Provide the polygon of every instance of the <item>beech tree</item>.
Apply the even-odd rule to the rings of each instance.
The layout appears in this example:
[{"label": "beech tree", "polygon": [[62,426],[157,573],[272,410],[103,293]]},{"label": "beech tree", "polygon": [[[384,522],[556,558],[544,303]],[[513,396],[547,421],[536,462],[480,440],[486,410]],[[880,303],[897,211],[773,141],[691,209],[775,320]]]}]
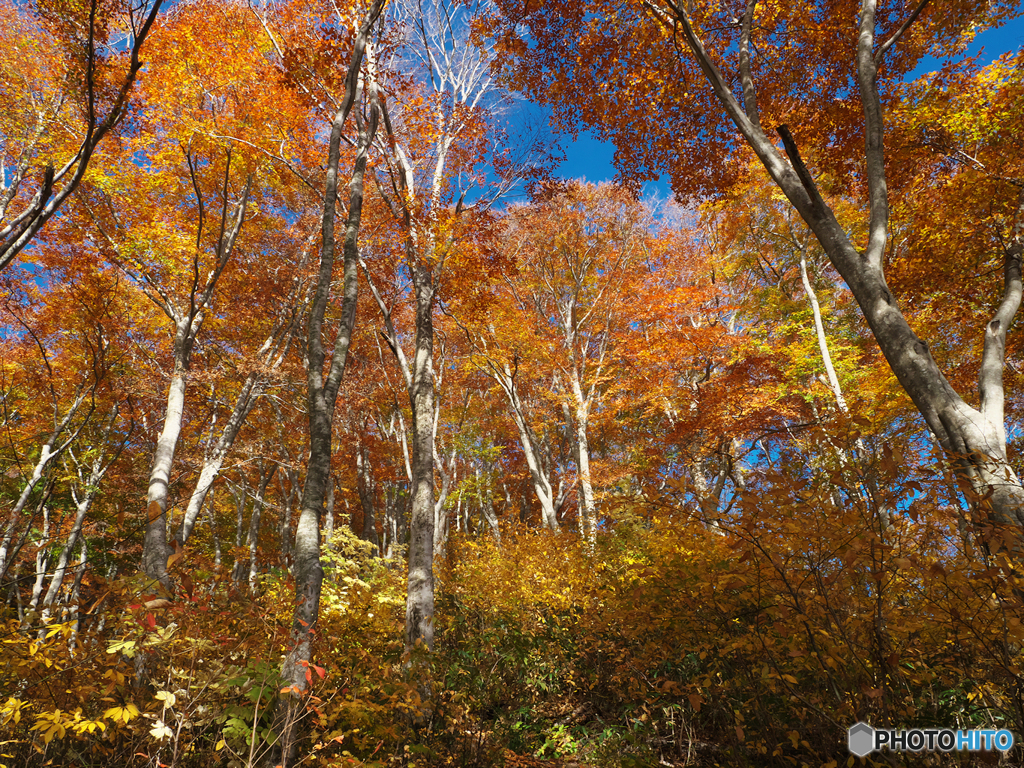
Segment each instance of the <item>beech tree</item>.
[{"label": "beech tree", "polygon": [[[344,374],[356,319],[360,230],[364,192],[364,180],[380,114],[375,77],[363,75],[363,58],[370,52],[385,0],[376,0],[359,13],[353,8],[351,17],[338,15],[331,23],[355,28],[350,59],[343,83],[344,90],[332,119],[322,200],[319,271],[309,312],[306,343],[308,431],[310,446],[292,552],[296,597],[289,649],[282,667],[282,676],[294,695],[279,706],[277,720],[280,737],[280,760],[285,766],[294,760],[297,721],[301,711],[300,696],[311,682],[309,670],[320,607],[323,572],[321,561],[321,524],[329,494],[334,410]],[[348,207],[341,244],[343,255],[343,281],[340,317],[330,355],[325,351],[325,317],[334,276],[337,241],[336,232],[342,168],[341,144],[350,113],[356,116],[356,152],[349,184]]]},{"label": "beech tree", "polygon": [[478,5],[462,9],[445,1],[406,10],[408,41],[403,53],[410,58],[409,67],[423,78],[417,85],[419,105],[409,105],[400,113],[386,104],[382,122],[386,131],[388,187],[379,181],[377,187],[401,232],[403,255],[416,307],[411,359],[404,354],[388,307],[374,287],[374,294],[385,320],[388,342],[402,372],[411,405],[411,474],[412,478],[406,644],[410,649],[420,642],[428,648],[433,647],[434,577],[435,462],[436,406],[434,311],[439,287],[446,274],[446,264],[456,245],[467,189],[458,190],[458,179],[471,174],[480,157],[486,126],[484,97],[491,91],[488,55],[467,44],[472,20],[483,11]]},{"label": "beech tree", "polygon": [[[846,762],[843,724],[869,718],[909,729],[979,719],[1024,732],[1020,558],[990,526],[1017,513],[988,486],[1016,482],[992,456],[957,455],[962,489],[889,366],[953,439],[995,428],[996,364],[1005,363],[1005,463],[1016,463],[1022,443],[1021,339],[999,335],[1015,313],[1024,185],[1024,51],[985,66],[950,60],[938,76],[904,81],[922,53],[960,45],[964,21],[991,22],[974,0],[907,9],[843,0],[788,7],[766,2],[505,0],[504,20],[491,4],[182,0],[154,23],[124,114],[93,152],[79,186],[0,275],[0,720],[7,763],[150,765],[520,765],[526,748],[557,763],[814,765]],[[91,0],[45,0],[0,28],[0,126],[18,136],[3,168],[29,167],[8,207],[16,216],[32,200],[34,169],[78,151],[86,121],[66,39],[82,41]],[[545,178],[543,145],[502,134],[508,77],[557,102],[563,127],[591,123],[618,140],[623,185]],[[108,106],[122,84],[131,41],[109,36],[95,91]],[[682,201],[659,208],[634,196],[641,179],[667,169]],[[991,322],[994,270],[1007,275],[998,328],[974,333]],[[982,379],[985,408],[941,399]],[[889,160],[878,173],[878,110]],[[498,198],[527,178],[521,203]],[[36,107],[49,127],[31,144]],[[871,9],[887,42],[872,45]]]},{"label": "beech tree", "polygon": [[551,351],[555,386],[565,417],[565,427],[573,445],[579,498],[579,528],[591,547],[595,544],[598,521],[597,502],[591,467],[591,419],[602,406],[603,395],[620,372],[627,355],[622,342],[630,332],[630,306],[639,303],[655,246],[649,214],[622,189],[607,185],[595,188],[570,183],[564,191],[552,190],[528,208],[511,212],[507,221],[509,246],[517,255],[519,276],[512,289],[521,313],[532,317],[536,335],[556,341]]},{"label": "beech tree", "polygon": [[[991,522],[1014,530],[1010,538],[1019,539],[1024,527],[1024,489],[1007,459],[1002,376],[1006,335],[1021,301],[1021,240],[1018,233],[1005,240],[1002,293],[985,329],[976,408],[948,383],[927,345],[912,329],[885,282],[885,260],[891,249],[885,118],[894,86],[929,50],[950,50],[972,26],[996,23],[1017,13],[1014,5],[968,1],[936,5],[924,0],[913,8],[874,0],[827,2],[783,9],[752,1],[722,5],[715,3],[634,2],[606,14],[601,3],[569,7],[558,2],[523,5],[498,0],[506,21],[498,36],[508,56],[507,69],[525,89],[554,103],[564,123],[587,122],[618,143],[618,161],[630,179],[643,179],[664,168],[671,173],[677,195],[714,194],[735,178],[736,164],[711,159],[741,158],[751,150],[809,227],[857,301],[889,365],[943,448],[956,460],[962,482],[992,515]],[[840,223],[819,186],[826,170],[849,180],[865,204],[865,237],[860,241]],[[694,156],[709,159],[707,174],[693,176],[687,172]],[[569,84],[580,98],[557,104]],[[818,172],[806,161],[807,147],[815,147]],[[850,89],[859,99],[841,98]]]},{"label": "beech tree", "polygon": [[[56,313],[59,300],[37,306],[25,289],[5,291],[3,321],[12,332],[5,334],[4,367],[0,371],[7,386],[3,397],[5,441],[13,456],[11,474],[15,481],[11,488],[0,530],[0,579],[4,578],[45,512],[44,508],[54,489],[54,473],[96,415],[97,403],[109,404],[101,393],[110,383],[107,379],[117,354],[107,355],[109,341],[103,322],[89,322],[89,312]],[[13,395],[15,382],[20,380],[46,408],[40,418],[24,418]],[[74,305],[73,287],[55,290],[50,298],[63,298]],[[16,425],[27,432],[21,446],[14,442],[12,428]],[[62,350],[54,342],[60,334],[65,337]]]}]

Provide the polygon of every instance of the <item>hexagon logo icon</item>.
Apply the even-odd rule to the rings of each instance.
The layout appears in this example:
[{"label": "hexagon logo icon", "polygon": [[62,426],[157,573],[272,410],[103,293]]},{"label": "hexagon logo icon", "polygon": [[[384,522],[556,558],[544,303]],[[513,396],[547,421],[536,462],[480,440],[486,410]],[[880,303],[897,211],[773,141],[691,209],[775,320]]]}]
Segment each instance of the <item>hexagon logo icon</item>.
[{"label": "hexagon logo icon", "polygon": [[874,729],[866,723],[862,722],[858,722],[848,729],[848,743],[849,751],[854,755],[860,757],[864,757],[874,750]]}]

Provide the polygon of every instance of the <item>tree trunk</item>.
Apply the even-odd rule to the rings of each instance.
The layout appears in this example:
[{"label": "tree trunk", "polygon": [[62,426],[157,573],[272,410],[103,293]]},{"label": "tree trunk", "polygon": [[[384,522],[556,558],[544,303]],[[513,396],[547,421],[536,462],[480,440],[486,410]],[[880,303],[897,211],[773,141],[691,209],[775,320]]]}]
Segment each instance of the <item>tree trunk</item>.
[{"label": "tree trunk", "polygon": [[[446,507],[449,496],[456,477],[456,452],[454,448],[449,455],[447,463],[436,454],[436,437],[434,441],[435,450],[434,459],[435,465],[441,478],[441,489],[434,504],[434,555],[435,559],[443,556],[447,544],[449,531],[449,513]],[[437,408],[435,411],[435,422],[434,427],[436,431],[436,422],[439,417]]]},{"label": "tree trunk", "polygon": [[213,449],[209,456],[205,458],[200,474],[190,498],[180,526],[175,537],[179,545],[184,546],[193,530],[204,502],[223,465],[224,461],[236,438],[238,433],[252,409],[259,394],[259,376],[254,372],[247,377],[232,412]]},{"label": "tree trunk", "polygon": [[380,541],[377,533],[374,509],[375,496],[372,472],[369,463],[369,449],[357,440],[356,453],[357,487],[363,513],[363,522],[361,538],[373,544],[375,550],[374,555],[380,552]]},{"label": "tree trunk", "polygon": [[[869,508],[879,522],[880,528],[883,533],[891,527],[892,512],[882,503],[878,485],[874,472],[868,465],[868,449],[863,437],[858,437],[854,444],[856,451],[834,444],[842,465],[856,466],[861,477],[863,497]],[[808,274],[806,255],[806,243],[800,250],[800,266],[801,278],[812,312],[819,349],[826,372],[827,379],[839,412],[845,415],[850,412],[834,367],[821,315],[820,306]]]},{"label": "tree trunk", "polygon": [[220,542],[220,538],[217,531],[217,522],[214,513],[214,507],[212,503],[212,493],[211,495],[211,505],[207,506],[206,509],[210,527],[211,537],[214,549],[214,562],[215,570],[219,571],[222,561],[222,550]]},{"label": "tree trunk", "polygon": [[[279,476],[279,485],[282,501],[282,507],[278,530],[280,546],[279,560],[283,568],[290,570],[292,562],[292,546],[293,542],[292,531],[293,502],[298,495],[296,491],[298,480],[298,471],[289,468]],[[285,484],[287,480],[287,488]]]},{"label": "tree trunk", "polygon": [[328,485],[331,481],[332,426],[335,404],[345,369],[356,317],[359,257],[358,240],[363,200],[364,178],[369,152],[377,128],[378,108],[374,84],[367,84],[372,96],[369,127],[363,125],[358,107],[356,113],[359,142],[349,189],[349,207],[343,243],[344,275],[340,319],[326,377],[323,372],[326,358],[323,341],[323,323],[332,285],[336,246],[335,225],[341,138],[348,114],[359,99],[360,71],[369,36],[384,6],[384,0],[375,0],[356,35],[343,101],[332,122],[321,228],[321,254],[317,285],[309,315],[307,339],[307,402],[310,448],[293,553],[293,572],[296,592],[290,646],[282,668],[282,677],[294,694],[280,704],[274,720],[281,741],[270,757],[286,768],[295,758],[298,717],[301,709],[300,696],[308,690],[308,673],[318,617],[323,571],[320,559],[320,526]]},{"label": "tree trunk", "polygon": [[84,575],[88,567],[88,551],[86,539],[82,537],[81,542],[81,560],[77,567],[70,597],[71,611],[71,619],[73,623],[73,629],[68,640],[69,654],[74,657],[74,649],[77,643],[77,639],[80,629],[80,607],[79,609],[81,584]]},{"label": "tree trunk", "polygon": [[421,643],[429,649],[433,649],[434,581],[433,573],[434,533],[434,439],[433,317],[434,289],[431,272],[423,262],[413,268],[414,287],[416,296],[416,332],[410,401],[413,417],[412,460],[412,508],[410,526],[406,620],[406,648],[410,649]]},{"label": "tree trunk", "polygon": [[[227,455],[233,446],[239,432],[262,393],[269,373],[278,369],[283,364],[300,317],[298,310],[304,289],[298,278],[289,300],[280,312],[273,328],[256,353],[259,368],[250,372],[243,383],[231,413],[211,453],[205,460],[175,539],[182,547],[186,543],[198,518],[203,503],[222,467]],[[300,273],[308,263],[309,251],[314,241],[312,237],[302,249],[297,269]]]},{"label": "tree trunk", "polygon": [[496,542],[500,544],[501,540],[499,524],[497,514],[494,505],[494,490],[491,486],[491,478],[492,465],[488,464],[486,468],[487,472],[486,489],[481,482],[481,471],[479,466],[476,467],[477,485],[480,494],[481,508],[481,512],[485,522],[495,538]]},{"label": "tree trunk", "polygon": [[240,482],[232,487],[232,493],[235,498],[236,512],[234,559],[232,570],[231,579],[234,584],[240,583],[246,563],[240,555],[244,539],[245,520],[244,516],[246,501],[248,495],[244,475],[240,478]]},{"label": "tree trunk", "polygon": [[[718,466],[712,466],[712,457],[699,458],[694,461],[692,475],[695,495],[700,506],[704,524],[714,531],[721,533],[719,521],[721,499],[729,473],[731,463],[730,440],[725,437],[720,437],[715,455]],[[713,483],[708,482],[709,475],[714,477]]]},{"label": "tree trunk", "polygon": [[[111,465],[117,460],[128,441],[127,435],[108,460],[104,462],[102,447],[93,460],[87,476],[82,475],[81,467],[77,466],[78,477],[81,484],[81,496],[73,484],[71,491],[72,498],[76,506],[76,514],[64,546],[58,558],[57,566],[51,578],[49,587],[42,601],[41,623],[45,625],[50,620],[53,606],[62,587],[70,558],[81,537],[84,521],[99,489],[99,485]],[[99,446],[105,446],[119,415],[119,408],[115,403],[99,442]],[[83,562],[85,558],[85,545],[83,540]],[[77,465],[77,461],[72,453],[72,459]]]},{"label": "tree trunk", "polygon": [[223,190],[225,210],[224,224],[217,249],[217,261],[204,286],[199,290],[198,271],[192,287],[187,311],[177,311],[166,298],[160,306],[175,323],[175,334],[173,344],[173,370],[168,390],[163,430],[158,440],[149,479],[147,502],[147,520],[145,531],[142,564],[143,572],[152,580],[170,591],[171,585],[166,563],[172,551],[167,540],[167,516],[170,475],[183,418],[185,394],[193,347],[202,327],[217,284],[232,254],[243,223],[253,180],[251,173],[247,178],[243,192],[236,206],[230,228],[226,226],[228,193],[227,179]]},{"label": "tree trunk", "polygon": [[327,494],[325,501],[324,539],[329,545],[335,530],[335,485],[333,477],[328,477]]},{"label": "tree trunk", "polygon": [[808,274],[806,252],[806,247],[801,247],[799,264],[802,284],[811,307],[817,340],[828,382],[834,396],[838,410],[845,415],[848,411],[847,404],[836,372],[834,367],[823,324],[819,303]]},{"label": "tree trunk", "polygon": [[261,481],[254,501],[247,538],[247,545],[249,549],[248,580],[250,594],[255,594],[256,590],[258,571],[258,541],[262,510],[267,489],[277,468],[277,464],[271,464],[269,471],[265,473],[261,464]]},{"label": "tree trunk", "polygon": [[[758,114],[756,93],[748,61],[739,68],[745,102],[739,103],[729,82],[707,54],[685,11],[678,7],[672,12],[684,39],[727,114],[776,183],[803,218],[856,299],[887,362],[942,447],[957,462],[959,478],[981,513],[981,523],[1012,529],[1013,549],[1020,549],[1024,525],[1024,488],[1007,461],[1002,378],[1006,333],[1020,305],[1022,244],[1019,231],[1005,250],[1003,297],[993,318],[985,328],[981,370],[979,376],[979,409],[968,405],[945,378],[924,341],[917,337],[898,307],[886,283],[883,270],[888,233],[889,208],[885,164],[883,111],[877,84],[877,70],[890,45],[875,46],[876,0],[862,0],[856,66],[865,126],[865,162],[868,193],[867,243],[863,252],[855,246],[820,193],[786,125],[779,126],[785,157],[764,134]],[[746,24],[744,34],[746,44],[755,25]]]},{"label": "tree trunk", "polygon": [[[153,581],[170,590],[171,585],[167,569],[167,562],[171,552],[167,539],[167,514],[170,474],[183,419],[186,384],[194,335],[190,332],[192,324],[182,320],[178,322],[174,342],[174,370],[169,384],[163,429],[158,439],[152,467],[150,472],[147,505],[148,518],[145,530],[143,553],[143,572]],[[197,332],[202,321],[201,317],[191,318]]]},{"label": "tree trunk", "polygon": [[575,443],[577,458],[578,479],[581,491],[581,496],[579,513],[582,519],[582,530],[588,548],[591,553],[596,543],[596,534],[597,516],[590,470],[588,433],[589,411],[589,404],[583,394],[579,377],[573,368],[571,375],[574,411]]},{"label": "tree trunk", "polygon": [[541,507],[542,524],[547,528],[555,531],[559,529],[554,494],[535,435],[527,420],[527,412],[518,392],[515,371],[505,362],[500,368],[492,364],[490,372],[501,387],[510,403],[513,418],[530,475],[531,485]]},{"label": "tree trunk", "polygon": [[42,595],[43,586],[49,563],[50,523],[48,507],[43,506],[43,524],[37,544],[35,576],[29,607],[34,613],[37,609]]},{"label": "tree trunk", "polygon": [[385,486],[385,529],[384,554],[386,559],[391,560],[395,558],[397,553],[396,547],[402,544],[403,538],[404,524],[401,500],[403,495],[398,484],[390,483]]},{"label": "tree trunk", "polygon": [[57,443],[60,437],[69,427],[72,420],[89,394],[80,387],[76,394],[76,398],[41,448],[40,456],[35,465],[32,473],[12,509],[0,540],[0,581],[2,581],[13,558],[12,545],[18,522],[33,492],[49,469],[51,464],[67,449],[76,438],[91,415],[92,409],[75,432],[58,447]]}]

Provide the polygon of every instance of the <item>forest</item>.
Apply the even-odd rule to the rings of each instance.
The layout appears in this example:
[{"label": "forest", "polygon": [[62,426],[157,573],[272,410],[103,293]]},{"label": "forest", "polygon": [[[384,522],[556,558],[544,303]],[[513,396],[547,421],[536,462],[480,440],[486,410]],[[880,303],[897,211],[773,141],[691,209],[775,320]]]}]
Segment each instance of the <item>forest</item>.
[{"label": "forest", "polygon": [[[0,768],[37,766],[658,768],[1022,765],[1024,730],[1024,430],[1024,352],[1018,328],[1024,252],[1024,46],[988,55],[975,42],[989,30],[1021,29],[1018,0],[354,0],[0,0]],[[999,748],[858,749],[849,729],[860,721],[876,729],[1008,732]],[[558,165],[584,131],[615,147],[614,182],[561,177]]]}]

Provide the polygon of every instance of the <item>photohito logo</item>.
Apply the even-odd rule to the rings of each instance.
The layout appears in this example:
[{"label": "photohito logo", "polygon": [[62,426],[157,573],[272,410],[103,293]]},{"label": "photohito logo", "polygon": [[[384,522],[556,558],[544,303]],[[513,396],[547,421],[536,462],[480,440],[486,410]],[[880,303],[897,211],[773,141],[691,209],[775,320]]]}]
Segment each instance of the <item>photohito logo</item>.
[{"label": "photohito logo", "polygon": [[872,752],[887,748],[892,751],[909,751],[913,752],[928,751],[986,751],[997,750],[1005,752],[1011,749],[1014,743],[1014,735],[1008,730],[979,730],[925,729],[893,730],[875,729],[865,722],[859,722],[848,729],[848,744],[850,752],[855,756],[864,757]]}]

